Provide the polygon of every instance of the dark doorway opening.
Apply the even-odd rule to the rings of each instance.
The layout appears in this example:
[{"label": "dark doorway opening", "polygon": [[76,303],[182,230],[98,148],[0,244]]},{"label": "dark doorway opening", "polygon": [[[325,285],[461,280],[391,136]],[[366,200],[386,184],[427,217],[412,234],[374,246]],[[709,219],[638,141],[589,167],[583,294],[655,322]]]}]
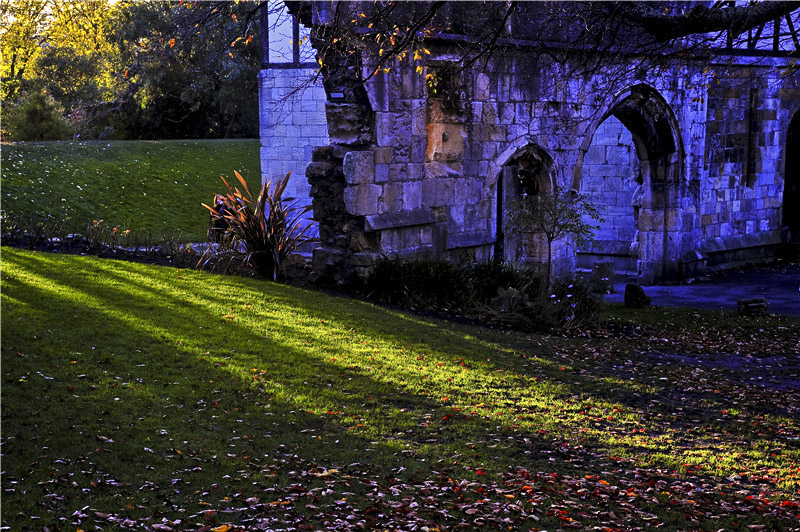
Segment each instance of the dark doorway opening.
[{"label": "dark doorway opening", "polygon": [[800,111],[794,116],[789,125],[785,149],[784,187],[783,200],[783,226],[789,228],[791,241],[800,242]]}]

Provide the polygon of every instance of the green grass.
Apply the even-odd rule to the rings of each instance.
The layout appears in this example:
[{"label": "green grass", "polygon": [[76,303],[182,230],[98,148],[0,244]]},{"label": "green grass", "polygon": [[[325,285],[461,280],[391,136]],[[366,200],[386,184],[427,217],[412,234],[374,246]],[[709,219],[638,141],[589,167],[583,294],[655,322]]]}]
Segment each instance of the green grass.
[{"label": "green grass", "polygon": [[[90,530],[163,524],[177,530],[257,528],[366,529],[467,528],[560,529],[566,521],[577,527],[737,530],[755,524],[788,531],[797,526],[800,455],[799,389],[762,387],[747,379],[797,371],[798,322],[784,317],[746,318],[654,308],[631,314],[616,308],[591,335],[555,336],[511,333],[439,321],[347,299],[262,281],[85,257],[48,254],[2,248],[2,521],[10,529]],[[736,346],[750,356],[746,373],[719,365],[679,364],[668,356],[702,354],[723,363]]]},{"label": "green grass", "polygon": [[2,209],[27,219],[37,220],[47,215],[66,220],[74,232],[82,232],[91,220],[103,220],[105,224],[135,231],[150,229],[156,237],[164,229],[181,232],[186,240],[205,241],[210,215],[199,203],[211,203],[214,194],[225,189],[218,176],[233,178],[236,169],[254,186],[260,185],[259,140],[188,140],[183,141],[123,141],[19,143],[2,145]]}]

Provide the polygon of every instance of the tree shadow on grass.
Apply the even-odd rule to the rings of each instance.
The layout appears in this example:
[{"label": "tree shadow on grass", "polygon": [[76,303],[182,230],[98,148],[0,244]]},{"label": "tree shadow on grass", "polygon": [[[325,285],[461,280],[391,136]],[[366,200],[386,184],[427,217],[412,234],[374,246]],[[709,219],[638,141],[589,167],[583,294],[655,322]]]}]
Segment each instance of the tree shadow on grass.
[{"label": "tree shadow on grass", "polygon": [[[439,322],[423,329],[409,328],[406,316],[366,304],[271,284],[208,275],[187,270],[157,270],[129,264],[14,252],[5,254],[3,366],[12,370],[4,375],[4,444],[9,457],[6,471],[40,501],[48,492],[70,496],[59,508],[63,514],[91,503],[107,511],[119,510],[119,496],[200,505],[214,478],[231,491],[244,470],[255,482],[276,485],[291,482],[279,466],[277,476],[266,476],[264,465],[281,453],[293,453],[308,461],[339,465],[370,460],[379,472],[399,463],[415,475],[429,475],[434,467],[465,475],[479,467],[499,475],[512,464],[532,469],[565,469],[576,475],[598,473],[597,456],[564,456],[570,463],[552,463],[557,439],[579,442],[565,433],[586,429],[587,422],[566,415],[552,418],[536,409],[567,407],[566,398],[579,397],[588,377],[577,376],[572,384],[549,385],[512,372],[498,358],[498,345],[448,330]],[[201,467],[203,476],[182,495],[173,493],[172,478],[191,477],[194,467]],[[584,433],[584,445],[603,448],[602,430],[617,425],[603,422]],[[104,482],[83,494],[89,470],[123,484]],[[633,455],[649,451],[631,441],[615,443]],[[277,307],[291,314],[293,323],[275,314]],[[519,404],[538,392],[540,396],[522,410]],[[59,479],[67,475],[65,483],[49,483],[53,470]],[[231,304],[245,311],[230,320]],[[375,357],[370,338],[386,353]],[[445,456],[458,463],[431,464]],[[40,441],[47,441],[47,451],[34,450]],[[207,284],[215,283],[221,291],[208,292]],[[306,336],[315,338],[310,346],[301,342]],[[311,334],[323,327],[325,335]]]}]

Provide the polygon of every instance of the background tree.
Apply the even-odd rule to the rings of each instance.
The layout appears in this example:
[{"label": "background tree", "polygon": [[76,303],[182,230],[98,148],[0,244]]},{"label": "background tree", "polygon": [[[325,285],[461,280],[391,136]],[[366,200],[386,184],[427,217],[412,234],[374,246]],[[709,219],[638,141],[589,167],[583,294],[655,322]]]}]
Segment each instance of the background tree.
[{"label": "background tree", "polygon": [[[129,138],[171,138],[256,136],[258,131],[257,79],[260,68],[260,52],[254,40],[259,36],[252,13],[257,4],[242,2],[130,2],[121,8],[112,38],[118,52],[123,86],[115,101],[97,110],[94,121],[120,129],[117,134]],[[126,124],[114,121],[122,110],[135,114]]]},{"label": "background tree", "polygon": [[509,207],[508,224],[522,235],[523,240],[538,235],[543,235],[547,243],[547,261],[546,278],[549,286],[552,282],[551,273],[552,245],[554,241],[569,236],[574,244],[581,247],[590,243],[597,228],[592,222],[601,221],[598,212],[587,196],[569,191],[562,190],[547,194],[526,195],[512,202]]},{"label": "background tree", "polygon": [[44,91],[57,101],[67,114],[84,105],[112,97],[113,91],[106,76],[113,51],[105,36],[114,17],[117,7],[107,2],[57,2],[52,0],[26,2],[20,1],[4,2],[0,10],[0,28],[2,32],[2,83],[0,93],[5,104],[21,103],[26,94]]},{"label": "background tree", "polygon": [[31,141],[65,140],[72,137],[72,130],[63,117],[63,111],[53,98],[41,91],[37,91],[30,95],[22,105],[6,113],[6,120],[10,130],[14,132],[14,140]]},{"label": "background tree", "polygon": [[[256,23],[260,2],[192,2],[176,1],[66,2],[54,0],[11,0],[0,4],[0,28],[2,39],[2,98],[5,111],[21,106],[31,94],[44,90],[63,109],[82,138],[102,137],[117,138],[195,138],[256,136],[258,132],[257,79],[260,62]],[[8,136],[8,128],[4,127],[4,137]]]}]

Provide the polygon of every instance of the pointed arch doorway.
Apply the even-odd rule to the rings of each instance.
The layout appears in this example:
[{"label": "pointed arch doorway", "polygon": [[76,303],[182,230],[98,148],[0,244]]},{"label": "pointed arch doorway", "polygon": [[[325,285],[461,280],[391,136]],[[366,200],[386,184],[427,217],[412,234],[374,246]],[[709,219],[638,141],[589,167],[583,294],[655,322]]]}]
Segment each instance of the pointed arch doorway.
[{"label": "pointed arch doorway", "polygon": [[[595,123],[584,143],[573,185],[576,190],[583,191],[584,165],[592,163],[589,149],[601,125],[613,116],[630,135],[632,162],[618,161],[618,166],[629,165],[627,181],[629,185],[622,199],[617,195],[586,191],[596,207],[618,214],[632,219],[622,223],[622,218],[617,218],[618,225],[626,225],[624,239],[632,234],[627,252],[636,269],[635,274],[644,284],[677,279],[681,243],[679,207],[679,195],[684,156],[683,143],[674,113],[664,98],[652,87],[640,83],[619,94],[608,110]],[[594,260],[605,260],[603,255],[613,255],[612,251],[604,249],[600,247],[590,250]],[[601,233],[614,234],[614,217],[610,217],[612,225],[601,225]],[[600,171],[599,180],[603,180],[603,172],[615,172],[608,167]]]},{"label": "pointed arch doorway", "polygon": [[515,201],[524,197],[553,193],[553,159],[544,149],[535,144],[529,144],[513,154],[501,168],[497,181],[497,224],[494,256],[506,261],[516,263],[525,263],[542,268],[546,267],[547,257],[547,242],[538,235],[521,235],[508,226],[508,211]]},{"label": "pointed arch doorway", "polygon": [[786,141],[785,152],[784,185],[782,208],[783,212],[781,224],[789,230],[790,242],[800,242],[800,111],[797,111],[789,124]]}]

